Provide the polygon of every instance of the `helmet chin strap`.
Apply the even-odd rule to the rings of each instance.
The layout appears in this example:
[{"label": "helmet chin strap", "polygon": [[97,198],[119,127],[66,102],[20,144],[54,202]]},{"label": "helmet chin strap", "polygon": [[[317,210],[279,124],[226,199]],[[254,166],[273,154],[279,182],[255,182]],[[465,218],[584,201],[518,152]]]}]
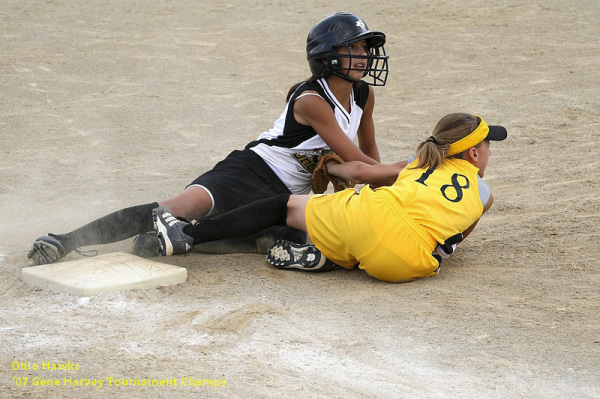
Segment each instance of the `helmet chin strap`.
[{"label": "helmet chin strap", "polygon": [[336,71],[334,71],[333,74],[335,76],[337,76],[351,83],[355,83],[361,81],[359,80],[353,79],[346,75],[341,74]]}]

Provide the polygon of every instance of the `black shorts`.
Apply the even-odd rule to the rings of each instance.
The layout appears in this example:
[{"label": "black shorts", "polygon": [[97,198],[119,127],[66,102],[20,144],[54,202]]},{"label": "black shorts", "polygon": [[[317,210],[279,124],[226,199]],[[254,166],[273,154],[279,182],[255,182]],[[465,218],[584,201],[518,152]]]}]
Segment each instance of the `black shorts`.
[{"label": "black shorts", "polygon": [[213,200],[213,208],[209,215],[220,214],[258,200],[281,194],[291,194],[288,188],[277,176],[258,154],[249,149],[232,151],[225,159],[216,164],[214,168],[195,179],[190,185],[199,185],[208,190]]}]

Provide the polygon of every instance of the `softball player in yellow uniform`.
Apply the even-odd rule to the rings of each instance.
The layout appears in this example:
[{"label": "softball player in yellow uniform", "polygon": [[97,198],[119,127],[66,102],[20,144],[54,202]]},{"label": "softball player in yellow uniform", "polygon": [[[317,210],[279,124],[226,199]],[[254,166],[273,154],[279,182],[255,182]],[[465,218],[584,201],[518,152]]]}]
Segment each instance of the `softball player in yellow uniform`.
[{"label": "softball player in yellow uniform", "polygon": [[155,209],[155,221],[161,236],[161,245],[171,245],[173,240],[187,240],[190,246],[208,240],[246,233],[245,229],[259,225],[258,220],[265,224],[286,224],[307,232],[314,245],[303,245],[279,240],[268,250],[267,259],[277,267],[307,270],[330,270],[335,264],[347,268],[359,267],[375,278],[390,282],[401,282],[436,274],[443,258],[452,253],[457,243],[472,231],[482,214],[490,208],[493,200],[490,189],[482,179],[491,153],[489,147],[490,140],[500,141],[507,137],[506,129],[500,126],[488,126],[480,116],[458,113],[445,116],[438,123],[430,137],[418,146],[415,160],[390,164],[369,165],[360,161],[327,164],[329,173],[359,182],[392,183],[388,186],[373,188],[367,185],[359,191],[348,189],[335,194],[310,196],[282,195],[253,203],[205,222],[192,226],[172,218],[166,208]]},{"label": "softball player in yellow uniform", "polygon": [[412,162],[400,174],[394,185],[373,190],[367,185],[359,193],[350,189],[339,195],[327,195],[314,197],[309,200],[306,209],[306,222],[309,235],[314,243],[328,259],[341,266],[351,268],[357,264],[372,276],[385,281],[404,281],[433,274],[439,268],[439,260],[432,256],[437,243],[445,243],[447,239],[463,232],[483,214],[483,206],[479,197],[476,167],[463,159],[449,159],[431,173],[426,169],[416,167],[417,161]]}]

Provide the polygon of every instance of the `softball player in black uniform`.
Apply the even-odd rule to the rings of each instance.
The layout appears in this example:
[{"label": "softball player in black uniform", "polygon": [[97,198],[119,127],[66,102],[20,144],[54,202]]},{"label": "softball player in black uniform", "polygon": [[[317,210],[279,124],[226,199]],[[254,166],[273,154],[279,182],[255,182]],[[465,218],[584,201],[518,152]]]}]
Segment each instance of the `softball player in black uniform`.
[{"label": "softball player in black uniform", "polygon": [[[54,263],[78,247],[115,242],[135,236],[152,237],[149,241],[155,252],[158,245],[155,236],[144,234],[153,230],[152,210],[160,206],[167,207],[174,217],[190,220],[199,220],[220,214],[254,201],[282,194],[305,194],[309,192],[311,175],[319,155],[325,151],[334,151],[346,161],[356,160],[372,164],[380,162],[376,143],[372,116],[374,104],[373,86],[385,86],[388,70],[384,45],[386,38],[382,32],[371,31],[360,17],[347,13],[336,13],[317,23],[307,37],[307,57],[312,74],[310,79],[291,88],[288,95],[286,108],[270,130],[240,151],[234,151],[212,169],[196,179],[179,195],[163,201],[126,208],[105,216],[66,234],[51,234],[37,238],[28,254],[35,264]],[[304,241],[307,237],[298,230],[290,229],[282,233]],[[143,254],[143,240],[138,240],[133,253]],[[356,137],[360,145],[353,144]]]}]

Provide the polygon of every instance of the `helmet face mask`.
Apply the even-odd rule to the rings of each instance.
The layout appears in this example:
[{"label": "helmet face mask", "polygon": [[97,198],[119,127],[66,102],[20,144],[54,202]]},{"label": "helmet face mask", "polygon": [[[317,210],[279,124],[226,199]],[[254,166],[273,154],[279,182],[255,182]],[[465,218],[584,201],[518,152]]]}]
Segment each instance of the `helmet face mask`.
[{"label": "helmet face mask", "polygon": [[[338,76],[350,81],[354,82],[359,80],[354,79],[349,76],[352,71],[363,71],[362,78],[367,78],[366,82],[374,86],[384,86],[386,82],[388,70],[388,58],[383,47],[367,48],[367,55],[352,55],[348,44],[346,47],[348,52],[336,53],[323,61],[328,63],[332,75]],[[365,60],[365,68],[353,68],[352,66],[355,60]],[[343,59],[348,59],[348,67],[342,68]]]},{"label": "helmet face mask", "polygon": [[[335,75],[352,82],[363,80],[350,77],[350,73],[355,70],[363,72],[362,78],[367,78],[365,82],[374,86],[382,86],[386,83],[388,71],[388,57],[384,50],[385,33],[370,31],[362,19],[355,15],[347,13],[336,13],[326,18],[315,25],[309,33],[307,40],[307,57],[313,76],[320,78]],[[352,55],[350,49],[350,45],[363,40],[367,41],[367,55]],[[366,60],[365,68],[351,68],[357,58]],[[343,59],[348,59],[349,64],[347,68],[342,68]]]}]

